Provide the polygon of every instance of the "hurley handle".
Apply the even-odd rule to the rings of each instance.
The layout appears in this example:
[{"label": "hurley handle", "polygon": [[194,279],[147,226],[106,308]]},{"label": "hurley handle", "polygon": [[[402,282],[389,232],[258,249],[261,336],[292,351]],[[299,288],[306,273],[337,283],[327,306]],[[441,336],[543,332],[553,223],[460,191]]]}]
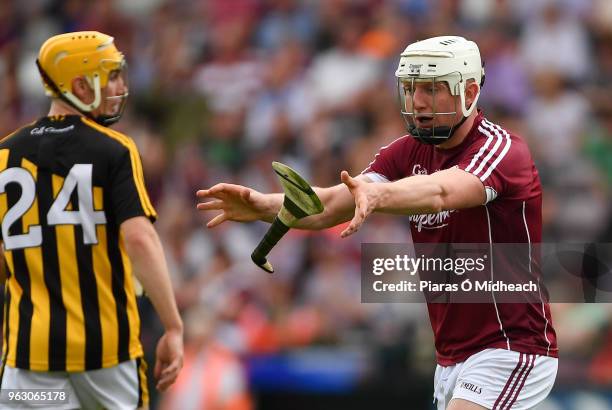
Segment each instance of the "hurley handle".
[{"label": "hurley handle", "polygon": [[253,262],[268,273],[273,273],[274,271],[272,265],[268,262],[266,257],[270,251],[287,232],[290,228],[281,221],[278,216],[276,216],[267,232],[251,255],[251,258]]}]

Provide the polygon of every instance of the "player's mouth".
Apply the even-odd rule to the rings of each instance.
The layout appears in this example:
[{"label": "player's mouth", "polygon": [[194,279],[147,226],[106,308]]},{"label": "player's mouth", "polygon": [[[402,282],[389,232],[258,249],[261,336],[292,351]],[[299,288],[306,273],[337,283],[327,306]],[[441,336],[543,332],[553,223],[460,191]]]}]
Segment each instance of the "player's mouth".
[{"label": "player's mouth", "polygon": [[416,126],[419,128],[432,128],[433,126],[434,121],[433,117],[429,116],[424,116],[418,115],[420,116],[416,116],[415,123],[416,121]]},{"label": "player's mouth", "polygon": [[108,104],[108,111],[110,115],[115,115],[118,113],[121,106],[121,103],[119,102],[113,101]]}]

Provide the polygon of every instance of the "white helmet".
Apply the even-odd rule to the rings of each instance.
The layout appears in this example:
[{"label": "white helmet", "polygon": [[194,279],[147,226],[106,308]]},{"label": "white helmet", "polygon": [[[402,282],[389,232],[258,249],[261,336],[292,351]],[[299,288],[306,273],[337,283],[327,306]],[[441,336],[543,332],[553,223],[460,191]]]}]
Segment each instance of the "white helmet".
[{"label": "white helmet", "polygon": [[[402,114],[407,122],[409,131],[413,136],[423,142],[431,144],[438,144],[446,141],[463,122],[474,111],[480,92],[480,87],[484,82],[484,71],[478,47],[474,42],[458,36],[442,36],[419,41],[409,45],[402,53],[396,74]],[[405,83],[424,82],[422,81],[441,82],[447,82],[452,95],[460,97],[463,119],[452,127],[435,127],[431,130],[415,128],[415,113],[407,111],[405,88]],[[466,107],[465,92],[466,82],[472,78],[479,86],[479,91],[470,107]],[[456,115],[457,110],[453,112],[443,112],[435,113],[435,102],[433,115]]]}]

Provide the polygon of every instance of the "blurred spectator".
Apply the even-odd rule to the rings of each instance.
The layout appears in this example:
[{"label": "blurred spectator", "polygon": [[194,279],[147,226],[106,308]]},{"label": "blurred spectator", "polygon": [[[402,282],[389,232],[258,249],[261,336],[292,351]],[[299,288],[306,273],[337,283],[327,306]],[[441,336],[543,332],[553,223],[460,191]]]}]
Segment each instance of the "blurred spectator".
[{"label": "blurred spectator", "polygon": [[482,31],[479,44],[485,65],[486,78],[481,97],[481,104],[495,111],[510,114],[524,114],[529,96],[529,79],[520,60],[519,52],[516,42],[513,38],[509,27],[490,26]]},{"label": "blurred spectator", "polygon": [[194,307],[184,314],[185,332],[185,364],[176,382],[168,391],[160,405],[160,409],[209,410],[249,410],[253,408],[252,401],[249,394],[244,368],[237,356],[215,339],[216,320],[215,313],[205,306],[200,305]]},{"label": "blurred spectator", "polygon": [[612,3],[606,0],[593,0],[592,15],[591,13],[593,24],[593,29],[597,32],[602,35],[608,35],[612,34]]},{"label": "blurred spectator", "polygon": [[316,103],[320,110],[328,110],[334,112],[348,111],[359,106],[360,94],[369,87],[373,85],[380,72],[375,60],[359,50],[359,41],[363,31],[363,19],[356,15],[348,15],[342,20],[336,31],[336,42],[334,47],[318,55],[314,59],[309,73],[310,85]]},{"label": "blurred spectator", "polygon": [[259,150],[270,144],[277,144],[281,146],[289,146],[312,118],[315,106],[311,95],[303,77],[306,64],[304,51],[297,42],[288,42],[279,47],[267,61],[265,75],[265,86],[253,99],[252,109],[248,112],[245,125],[246,139],[250,148]]},{"label": "blurred spectator", "polygon": [[287,43],[298,43],[304,46],[308,46],[313,39],[312,35],[316,28],[316,20],[312,8],[306,7],[297,0],[266,0],[267,6],[257,29],[257,44],[264,50],[275,50]]},{"label": "blurred spectator", "polygon": [[612,111],[612,99],[608,97],[612,94],[612,32],[599,36],[594,41],[596,58],[594,66],[593,75],[589,77],[584,87],[586,95],[588,96],[595,110],[600,112],[605,115]]},{"label": "blurred spectator", "polygon": [[318,240],[312,246],[309,256],[315,261],[311,271],[306,274],[307,278],[301,298],[304,304],[315,306],[322,313],[323,323],[322,337],[328,341],[333,341],[347,330],[359,325],[365,318],[365,306],[354,302],[359,299],[360,291],[360,282],[358,274],[357,261],[350,262],[342,256],[344,252],[339,251],[342,247],[337,237],[333,238],[329,237]]},{"label": "blurred spectator", "polygon": [[211,41],[212,53],[210,61],[204,63],[194,74],[193,83],[194,88],[205,95],[209,100],[212,109],[217,112],[243,112],[250,103],[253,96],[261,86],[261,65],[259,60],[247,46],[248,34],[248,26],[244,21],[233,19],[230,21],[213,27]]},{"label": "blurred spectator", "polygon": [[334,46],[318,55],[314,58],[308,73],[308,88],[312,94],[314,103],[319,108],[315,120],[311,126],[321,133],[318,137],[326,141],[318,147],[311,146],[315,155],[333,155],[340,145],[346,145],[347,139],[352,139],[363,135],[366,131],[361,111],[367,100],[369,91],[377,84],[377,79],[381,74],[381,66],[378,60],[363,52],[360,46],[360,39],[364,32],[364,19],[357,10],[343,17],[334,33]]},{"label": "blurred spectator", "polygon": [[609,191],[612,186],[612,107],[601,107],[598,111],[595,120],[589,128],[584,140],[584,149],[586,154],[601,171],[605,175],[607,182],[602,181],[602,185]]},{"label": "blurred spectator", "polygon": [[592,61],[589,47],[588,36],[578,17],[569,13],[567,9],[561,6],[560,1],[556,0],[547,0],[539,13],[536,11],[536,18],[528,20],[521,41],[521,50],[525,64],[531,74],[555,70],[564,77],[576,81],[586,79],[592,68],[590,61]]},{"label": "blurred spectator", "polygon": [[584,97],[567,86],[566,80],[558,70],[551,68],[534,73],[532,80],[535,94],[526,104],[526,121],[536,155],[548,166],[557,167],[574,157],[578,149],[581,136],[590,120],[590,107]]},{"label": "blurred spectator", "polygon": [[526,122],[532,145],[542,178],[550,188],[545,191],[545,200],[554,203],[554,209],[549,226],[545,228],[545,232],[554,233],[557,241],[589,241],[597,237],[601,229],[601,222],[607,212],[605,197],[597,185],[597,181],[600,176],[594,167],[580,155],[582,139],[587,130],[592,118],[588,101],[578,93],[568,88],[560,74],[551,69],[536,74],[533,79],[535,94],[527,105]]},{"label": "blurred spectator", "polygon": [[495,10],[498,2],[495,0],[461,0],[459,8],[459,14],[466,25],[476,25],[481,26],[487,24],[494,16]]}]

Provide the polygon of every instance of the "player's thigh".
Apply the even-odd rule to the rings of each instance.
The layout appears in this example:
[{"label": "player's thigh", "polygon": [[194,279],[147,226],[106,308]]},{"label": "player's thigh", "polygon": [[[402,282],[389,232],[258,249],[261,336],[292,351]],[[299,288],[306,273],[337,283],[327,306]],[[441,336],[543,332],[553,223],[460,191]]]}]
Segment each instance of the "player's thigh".
[{"label": "player's thigh", "polygon": [[439,410],[482,410],[487,408],[473,402],[457,398],[452,398],[459,374],[460,374],[465,362],[452,366],[444,367],[437,365],[436,372],[434,379],[434,399]]},{"label": "player's thigh", "polygon": [[457,378],[451,399],[460,399],[477,404],[486,408],[495,410],[506,409],[522,410],[531,409],[544,400],[552,388],[556,376],[558,359],[534,354],[528,354],[499,349],[487,349],[472,356],[465,361]]},{"label": "player's thigh", "polygon": [[[78,398],[66,372],[39,372],[5,366],[2,375],[2,381],[0,385],[1,396],[0,403],[0,409],[11,409],[15,408],[24,409],[40,409],[46,406],[51,408],[60,410],[77,409],[81,408]],[[34,393],[38,392],[38,396]]]},{"label": "player's thigh", "polygon": [[136,359],[125,361],[115,366],[107,368],[70,374],[71,381],[76,390],[83,409],[96,409],[106,408],[134,410],[148,406],[148,394],[146,376],[146,365],[143,359]]},{"label": "player's thigh", "polygon": [[455,398],[450,401],[449,407],[448,405],[447,410],[487,410],[487,408],[475,403],[462,399]]},{"label": "player's thigh", "polygon": [[457,378],[463,364],[462,363],[450,366],[445,366],[437,365],[434,377],[434,392],[433,397],[437,410],[446,410],[452,397],[452,395]]}]

